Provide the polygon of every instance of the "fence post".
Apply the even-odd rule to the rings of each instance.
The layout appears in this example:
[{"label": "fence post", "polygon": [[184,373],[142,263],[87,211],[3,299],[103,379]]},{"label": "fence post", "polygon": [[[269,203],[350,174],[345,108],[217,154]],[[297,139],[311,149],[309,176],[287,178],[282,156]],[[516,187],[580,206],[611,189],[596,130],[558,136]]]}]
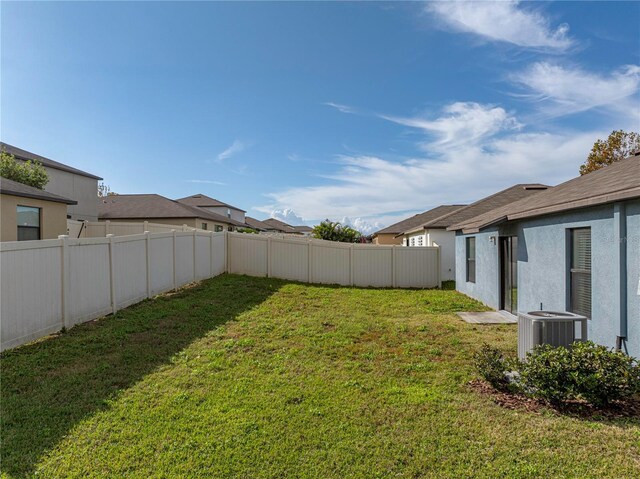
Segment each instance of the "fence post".
[{"label": "fence post", "polygon": [[310,238],[308,241],[308,283],[312,283],[313,278],[312,269],[312,265],[313,263],[312,258],[312,254],[313,242]]},{"label": "fence post", "polygon": [[350,286],[353,286],[354,282],[353,278],[354,274],[353,275],[354,270],[353,257],[353,244],[352,242],[349,246],[349,262],[350,274],[349,276]]},{"label": "fence post", "polygon": [[213,235],[213,231],[209,231],[210,249],[210,265],[209,263],[210,269],[209,278],[213,277],[213,273],[214,255],[214,246]]},{"label": "fence post", "polygon": [[442,283],[441,262],[441,250],[440,246],[436,244],[437,250],[436,249],[437,255],[437,287],[441,289],[442,287]]},{"label": "fence post", "polygon": [[196,238],[197,230],[193,228],[193,277],[193,281],[195,282],[197,278],[196,271],[196,265],[197,261],[196,256]]},{"label": "fence post", "polygon": [[174,291],[177,291],[177,260],[176,255],[177,257],[176,248],[176,230],[172,228],[173,240],[173,287]]},{"label": "fence post", "polygon": [[392,269],[392,287],[395,288],[397,287],[396,272],[396,255],[397,247],[396,245],[392,245],[392,257],[391,261]]},{"label": "fence post", "polygon": [[182,227],[182,231],[184,232],[188,231],[188,228],[186,224],[183,224]]},{"label": "fence post", "polygon": [[143,228],[143,232],[149,232],[148,222],[149,223],[146,219],[144,222]]},{"label": "fence post", "polygon": [[110,235],[110,220],[106,220],[105,223],[105,237]]},{"label": "fence post", "polygon": [[[151,263],[150,240],[150,235],[149,231],[145,229],[144,234],[145,234],[146,254],[146,270],[147,292],[147,298],[150,298],[152,293],[151,286]],[[145,227],[147,226],[145,223]]]},{"label": "fence post", "polygon": [[272,241],[271,237],[267,237],[267,277],[271,277],[272,263]]},{"label": "fence post", "polygon": [[225,273],[229,273],[229,262],[230,264],[229,257],[229,249],[230,251],[229,242],[229,232],[225,230],[224,234],[225,246],[224,245],[225,251]]},{"label": "fence post", "polygon": [[115,283],[114,266],[114,251],[113,234],[107,234],[106,236],[108,239],[109,263],[110,287],[112,313],[116,315],[117,309],[117,303]]},{"label": "fence post", "polygon": [[59,235],[58,237],[61,242],[61,270],[62,314],[63,326],[67,329],[71,327],[70,320],[70,264],[68,238],[69,240],[69,235]]}]

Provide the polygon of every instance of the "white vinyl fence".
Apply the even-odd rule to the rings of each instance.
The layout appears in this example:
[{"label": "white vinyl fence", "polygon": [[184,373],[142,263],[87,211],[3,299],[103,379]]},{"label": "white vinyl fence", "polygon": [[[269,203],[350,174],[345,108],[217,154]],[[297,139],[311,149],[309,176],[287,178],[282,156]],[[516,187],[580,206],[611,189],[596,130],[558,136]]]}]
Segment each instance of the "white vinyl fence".
[{"label": "white vinyl fence", "polygon": [[409,288],[421,288],[438,287],[440,283],[440,250],[436,247],[409,248],[400,246],[390,246],[362,244],[350,244],[311,239],[276,237],[262,235],[229,233],[228,266],[229,273],[274,277],[312,283],[337,284],[343,285]]},{"label": "white vinyl fence", "polygon": [[207,231],[201,229],[195,228],[185,225],[176,225],[148,222],[124,222],[98,221],[80,221],[68,219],[67,222],[68,235],[72,238],[82,238],[105,237],[110,234],[116,236],[120,236],[138,234],[142,234],[146,231],[151,233],[170,232],[174,230],[179,231]]},{"label": "white vinyl fence", "polygon": [[60,330],[108,314],[157,294],[176,289],[188,283],[216,276],[225,272],[286,279],[304,282],[361,286],[412,288],[436,287],[440,285],[440,252],[438,247],[413,248],[339,243],[312,239],[284,238],[238,233],[176,230],[166,233],[128,234],[124,236],[73,238],[66,236],[51,240],[0,243],[0,350],[14,347]]},{"label": "white vinyl fence", "polygon": [[50,240],[0,243],[0,350],[10,348],[77,324],[108,314],[157,294],[172,290],[191,282],[216,276],[226,271],[226,234],[222,233],[193,232],[149,233],[116,237],[75,239],[66,237]]}]

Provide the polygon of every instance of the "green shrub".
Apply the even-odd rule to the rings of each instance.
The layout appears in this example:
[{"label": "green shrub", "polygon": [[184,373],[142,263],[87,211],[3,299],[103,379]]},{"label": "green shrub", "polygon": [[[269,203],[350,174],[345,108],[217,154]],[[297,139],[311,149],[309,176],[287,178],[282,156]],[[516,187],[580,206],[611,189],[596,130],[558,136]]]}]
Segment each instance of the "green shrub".
[{"label": "green shrub", "polygon": [[526,361],[522,362],[519,369],[519,381],[523,390],[535,397],[541,398],[557,404],[573,397],[571,367],[571,351],[567,348],[544,345],[535,347],[533,352],[527,353]]},{"label": "green shrub", "polygon": [[495,388],[499,390],[508,390],[512,388],[507,374],[510,370],[511,363],[505,359],[502,353],[499,349],[484,343],[479,350],[475,353],[474,358],[475,367],[480,375]]},{"label": "green shrub", "polygon": [[25,184],[39,189],[43,189],[49,181],[48,175],[43,165],[39,162],[34,162],[28,161],[24,162],[16,160],[14,156],[3,151],[0,154],[0,176],[10,180]]},{"label": "green shrub", "polygon": [[527,354],[527,360],[519,365],[520,387],[533,396],[545,399],[553,403],[557,403],[571,399],[582,399],[597,406],[604,406],[612,401],[626,398],[640,391],[640,366],[637,361],[621,352],[613,350],[590,342],[575,342],[571,348],[557,347],[546,345],[536,347],[533,352]]},{"label": "green shrub", "polygon": [[597,345],[591,342],[574,343],[571,352],[572,359],[571,376],[574,391],[577,396],[597,406],[605,406],[611,401],[623,399],[640,391],[640,367],[637,360],[619,351],[613,351],[603,346]]}]

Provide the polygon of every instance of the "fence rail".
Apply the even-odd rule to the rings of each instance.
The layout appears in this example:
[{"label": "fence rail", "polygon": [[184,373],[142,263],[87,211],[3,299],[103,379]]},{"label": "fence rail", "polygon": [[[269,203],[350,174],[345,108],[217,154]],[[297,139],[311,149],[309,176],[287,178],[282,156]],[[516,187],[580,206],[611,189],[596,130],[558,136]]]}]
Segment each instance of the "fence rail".
[{"label": "fence rail", "polygon": [[174,230],[186,232],[189,231],[208,231],[184,225],[175,225],[159,223],[155,223],[147,221],[141,222],[113,222],[109,220],[103,221],[82,221],[67,219],[67,225],[68,235],[72,238],[80,238],[105,237],[110,234],[116,236],[120,236],[138,234],[142,234],[146,231],[153,233],[170,232]]},{"label": "fence rail", "polygon": [[412,288],[436,287],[440,285],[440,252],[438,247],[406,248],[399,246],[348,244],[313,239],[283,238],[240,233],[174,230],[170,232],[133,234],[118,236],[75,238],[64,236],[51,240],[0,243],[0,350],[11,348],[60,330],[108,314],[157,294],[176,289],[188,283],[216,276],[225,272],[286,279],[304,282],[361,286]]}]

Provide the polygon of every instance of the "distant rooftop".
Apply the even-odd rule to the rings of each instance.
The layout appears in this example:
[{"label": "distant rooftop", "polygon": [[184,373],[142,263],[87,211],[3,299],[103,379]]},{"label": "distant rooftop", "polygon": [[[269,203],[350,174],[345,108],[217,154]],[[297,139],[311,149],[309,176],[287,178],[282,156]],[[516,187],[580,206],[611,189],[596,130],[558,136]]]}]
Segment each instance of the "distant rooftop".
[{"label": "distant rooftop", "polygon": [[457,210],[465,206],[466,205],[442,205],[430,210],[412,216],[378,231],[372,234],[374,237],[380,234],[391,234],[398,235],[417,227],[426,222]]},{"label": "distant rooftop", "polygon": [[175,201],[189,205],[193,206],[202,207],[226,207],[234,209],[242,212],[246,212],[246,211],[232,205],[220,201],[203,194],[196,194],[194,195],[178,199]]},{"label": "distant rooftop", "polygon": [[76,205],[77,201],[73,200],[30,186],[2,177],[0,177],[0,193],[3,194],[16,196],[26,198],[30,198],[67,204],[70,205]]},{"label": "distant rooftop", "polygon": [[42,163],[43,166],[83,176],[98,180],[102,180],[103,178],[72,167],[33,153],[2,142],[0,142],[0,149],[3,151],[12,155],[17,159],[25,161],[36,161]]}]

